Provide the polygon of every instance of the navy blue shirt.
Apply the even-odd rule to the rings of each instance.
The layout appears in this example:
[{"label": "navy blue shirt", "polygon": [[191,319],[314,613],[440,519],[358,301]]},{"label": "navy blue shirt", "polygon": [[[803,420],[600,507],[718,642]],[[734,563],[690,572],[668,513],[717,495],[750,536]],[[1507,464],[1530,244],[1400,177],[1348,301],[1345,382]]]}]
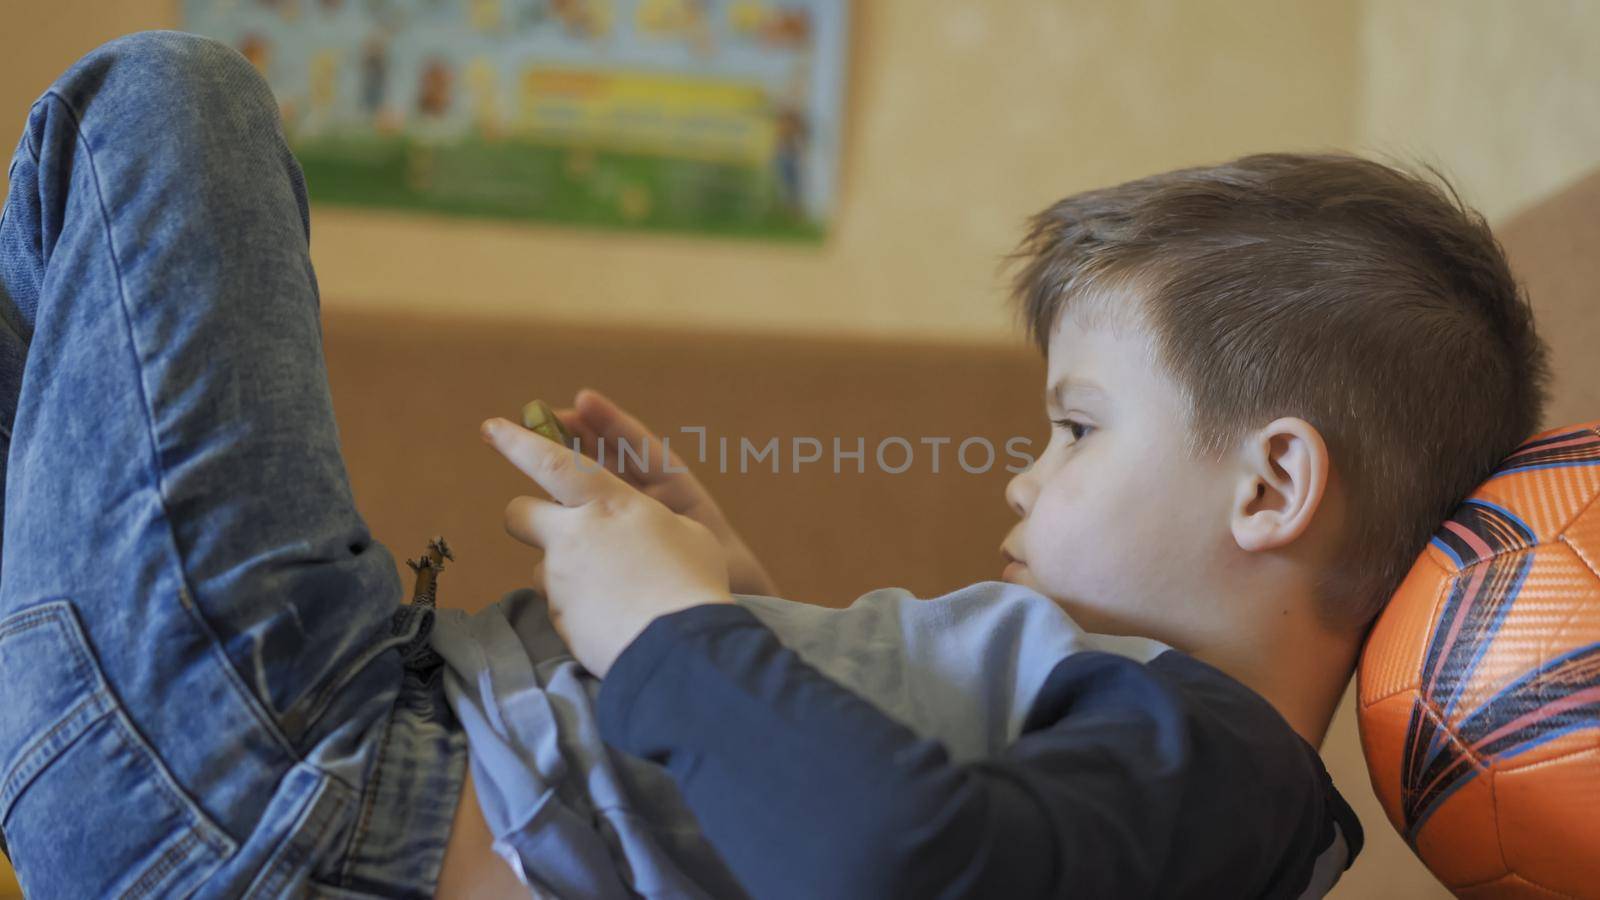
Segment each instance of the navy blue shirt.
[{"label": "navy blue shirt", "polygon": [[671,773],[704,833],[748,892],[757,898],[1163,896],[1292,897],[1321,894],[1360,851],[1362,827],[1332,783],[1318,755],[1263,698],[1227,675],[1178,651],[1165,651],[1147,663],[1098,650],[1071,654],[1054,667],[1032,705],[1020,737],[1000,756],[957,764],[938,741],[921,737],[801,660],[749,611],[736,605],[706,605],[659,617],[619,656],[601,686],[597,710],[601,736],[613,747],[661,764]]}]

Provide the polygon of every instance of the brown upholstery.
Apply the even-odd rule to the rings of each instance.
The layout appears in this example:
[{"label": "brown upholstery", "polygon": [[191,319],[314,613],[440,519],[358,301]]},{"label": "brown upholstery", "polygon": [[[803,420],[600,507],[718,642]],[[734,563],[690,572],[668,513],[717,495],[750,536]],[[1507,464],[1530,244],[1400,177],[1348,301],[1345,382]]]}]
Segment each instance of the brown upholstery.
[{"label": "brown upholstery", "polygon": [[[544,326],[522,322],[419,320],[328,313],[324,315],[325,349],[345,457],[359,507],[376,537],[395,554],[409,592],[411,576],[402,559],[420,555],[432,534],[445,535],[457,556],[440,577],[440,602],[475,609],[523,583],[537,555],[503,532],[504,505],[518,493],[537,493],[526,479],[478,439],[477,424],[493,414],[514,419],[523,402],[537,396],[565,406],[580,386],[599,387],[665,435],[683,426],[704,426],[712,445],[707,466],[689,459],[788,597],[829,605],[845,605],[867,589],[896,585],[928,597],[1000,574],[999,545],[1015,518],[1003,501],[1006,438],[1026,435],[1040,448],[1048,430],[1042,413],[1043,363],[1032,349],[948,346]],[[743,435],[757,446],[778,437],[783,471],[738,473],[738,440]],[[918,449],[910,470],[896,476],[879,470],[871,456],[881,438],[900,435]],[[954,444],[968,436],[985,436],[1000,453],[987,474],[968,474],[956,463]],[[823,459],[791,474],[790,440],[797,436],[813,436],[824,443]],[[867,474],[858,474],[849,459],[833,475],[831,447],[836,436],[846,451],[865,439]],[[931,472],[931,451],[920,438],[953,437],[941,452],[940,475]],[[729,437],[730,472],[717,472],[717,437]],[[697,438],[685,433],[673,446],[688,459],[697,449]],[[900,450],[885,454],[890,467],[901,465]],[[967,459],[975,468],[984,462],[976,447]]]}]

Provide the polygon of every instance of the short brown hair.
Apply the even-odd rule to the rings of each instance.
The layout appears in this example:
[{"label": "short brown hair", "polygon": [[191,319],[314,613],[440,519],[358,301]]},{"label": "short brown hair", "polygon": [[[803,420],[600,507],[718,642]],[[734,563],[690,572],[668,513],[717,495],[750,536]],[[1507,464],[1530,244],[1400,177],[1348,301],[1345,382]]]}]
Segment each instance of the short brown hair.
[{"label": "short brown hair", "polygon": [[1013,299],[1030,337],[1044,353],[1062,312],[1085,298],[1107,299],[1126,288],[1165,365],[1192,402],[1191,451],[1217,458],[1250,431],[1286,414],[1303,418],[1321,432],[1347,497],[1351,523],[1333,567],[1318,584],[1328,622],[1364,626],[1380,611],[1441,523],[1541,421],[1548,377],[1545,346],[1535,331],[1531,309],[1490,229],[1435,169],[1431,178],[1348,155],[1262,154],[1208,167],[1183,169],[1068,197],[1033,217],[1019,252]]}]

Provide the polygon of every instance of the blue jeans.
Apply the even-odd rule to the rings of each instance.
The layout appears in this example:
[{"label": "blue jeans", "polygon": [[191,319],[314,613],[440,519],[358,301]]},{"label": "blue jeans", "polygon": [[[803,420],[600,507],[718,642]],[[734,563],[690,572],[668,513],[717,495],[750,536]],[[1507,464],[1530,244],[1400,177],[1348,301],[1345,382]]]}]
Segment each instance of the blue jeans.
[{"label": "blue jeans", "polygon": [[0,577],[0,831],[30,900],[111,896],[432,896],[464,773],[466,740],[443,698],[437,659],[425,650],[432,610],[405,605],[394,556],[372,537],[354,505],[339,447],[321,345],[320,305],[308,251],[308,212],[303,176],[284,142],[272,93],[246,60],[223,44],[163,31],[117,39],[80,60],[35,103],[10,169],[11,191],[0,224],[0,423],[6,443]]}]

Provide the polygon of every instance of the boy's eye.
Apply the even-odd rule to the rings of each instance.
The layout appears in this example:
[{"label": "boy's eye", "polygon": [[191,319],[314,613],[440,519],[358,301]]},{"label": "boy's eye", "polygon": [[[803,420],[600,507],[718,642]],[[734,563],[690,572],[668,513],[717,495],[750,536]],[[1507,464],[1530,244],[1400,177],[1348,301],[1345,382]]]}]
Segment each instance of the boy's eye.
[{"label": "boy's eye", "polygon": [[1052,421],[1055,426],[1065,429],[1072,437],[1074,442],[1081,440],[1088,432],[1092,430],[1092,426],[1069,419],[1057,419]]}]

